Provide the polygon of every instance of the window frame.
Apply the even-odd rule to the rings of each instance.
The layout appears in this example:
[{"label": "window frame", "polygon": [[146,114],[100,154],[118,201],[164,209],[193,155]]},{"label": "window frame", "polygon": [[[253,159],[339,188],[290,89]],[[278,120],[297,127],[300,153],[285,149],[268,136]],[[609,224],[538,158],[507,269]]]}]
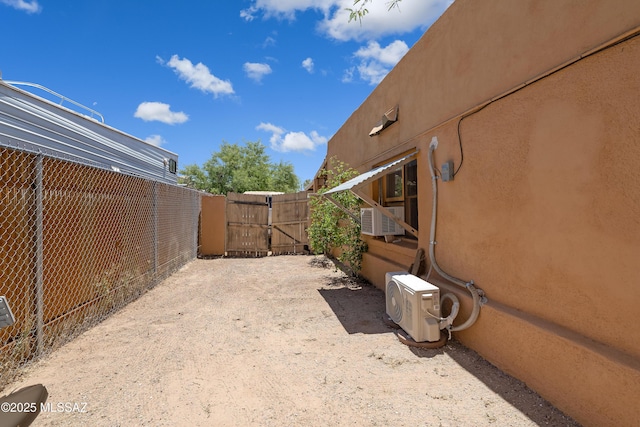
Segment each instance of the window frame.
[{"label": "window frame", "polygon": [[[381,196],[379,198],[385,207],[404,206],[404,221],[418,231],[418,215],[417,211],[414,219],[411,210],[411,206],[415,205],[416,209],[419,210],[418,202],[417,179],[417,158],[405,164],[385,175],[381,177],[378,191]],[[398,176],[399,174],[401,178],[401,195],[389,196],[389,187],[395,180],[390,177]],[[411,166],[415,167],[415,191],[411,192],[408,190],[410,183],[407,178],[409,174],[406,169]]]},{"label": "window frame", "polygon": [[416,237],[418,236],[418,230],[405,222],[404,219],[396,218],[394,214],[387,209],[382,203],[382,198],[378,196],[378,201],[374,200],[375,195],[371,191],[371,185],[378,181],[383,177],[393,168],[395,169],[417,159],[419,149],[414,147],[413,151],[407,151],[403,156],[382,165],[375,167],[371,170],[363,173],[321,194],[321,196],[326,198],[355,219],[358,223],[361,219],[353,215],[336,200],[333,198],[332,194],[343,191],[350,191],[360,198],[366,203],[375,209],[379,210],[385,215],[396,220],[396,222],[410,234]]},{"label": "window frame", "polygon": [[[405,188],[404,190],[405,182],[405,166],[401,166],[383,177],[382,182],[382,198],[385,203],[403,202],[404,198]],[[400,178],[400,193],[398,196],[396,192],[397,189],[397,183],[393,182],[390,178],[398,176],[398,171]],[[390,196],[390,194],[392,191],[396,195]],[[396,188],[391,189],[392,186]]]}]

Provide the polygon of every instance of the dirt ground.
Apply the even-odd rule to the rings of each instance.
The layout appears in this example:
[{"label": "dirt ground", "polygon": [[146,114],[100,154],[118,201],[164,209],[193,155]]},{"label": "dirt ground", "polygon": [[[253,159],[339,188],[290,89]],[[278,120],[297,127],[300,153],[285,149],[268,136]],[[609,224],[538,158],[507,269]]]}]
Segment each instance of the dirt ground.
[{"label": "dirt ground", "polygon": [[257,259],[229,259],[195,260],[127,307],[29,368],[20,381],[5,389],[5,393],[30,384],[42,383],[47,387],[54,412],[42,413],[32,426],[359,426],[573,426],[578,425],[520,382],[501,372],[455,340],[436,350],[413,349],[402,344],[381,318],[385,310],[384,293],[370,285],[354,282],[335,270],[324,258],[311,256],[282,256]]}]

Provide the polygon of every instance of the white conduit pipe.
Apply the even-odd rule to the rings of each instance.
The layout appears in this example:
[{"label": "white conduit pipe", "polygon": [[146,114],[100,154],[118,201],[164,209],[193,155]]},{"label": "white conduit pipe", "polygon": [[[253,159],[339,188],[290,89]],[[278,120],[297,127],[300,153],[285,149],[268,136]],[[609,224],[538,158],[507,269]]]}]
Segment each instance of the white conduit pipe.
[{"label": "white conduit pipe", "polygon": [[459,309],[460,304],[458,298],[454,294],[450,293],[445,293],[441,298],[441,306],[443,305],[445,300],[450,300],[452,303],[451,311],[448,317],[441,320],[441,324],[440,329],[444,329],[446,328],[449,332],[449,340],[451,337],[451,329],[453,322],[457,316]]},{"label": "white conduit pipe", "polygon": [[444,278],[461,287],[466,289],[470,292],[473,299],[473,309],[468,319],[461,325],[448,328],[452,332],[465,330],[474,324],[479,314],[481,305],[485,302],[482,291],[474,287],[473,281],[466,282],[462,280],[449,275],[440,268],[435,259],[435,244],[437,205],[437,176],[436,178],[433,162],[433,151],[437,148],[438,142],[437,137],[433,137],[429,147],[428,155],[430,172],[432,181],[433,194],[432,217],[430,233],[429,254],[430,262],[434,269]]}]

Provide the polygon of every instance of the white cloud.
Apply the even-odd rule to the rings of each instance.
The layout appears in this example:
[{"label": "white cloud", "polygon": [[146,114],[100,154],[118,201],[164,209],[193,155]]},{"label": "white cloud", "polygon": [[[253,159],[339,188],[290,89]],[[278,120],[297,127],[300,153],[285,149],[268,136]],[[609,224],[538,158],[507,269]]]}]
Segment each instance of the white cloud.
[{"label": "white cloud", "polygon": [[[216,98],[221,95],[230,95],[234,93],[232,85],[229,80],[223,80],[212,74],[207,66],[201,63],[194,65],[188,58],[180,59],[177,55],[173,55],[166,65],[173,69],[176,74],[183,80],[191,84],[191,87],[199,90],[203,92],[213,94]],[[156,57],[156,61],[163,64],[162,58]]]},{"label": "white cloud", "polygon": [[169,104],[157,102],[142,102],[137,108],[136,112],[134,113],[134,117],[139,118],[145,121],[159,121],[168,124],[178,124],[186,122],[188,119],[188,115],[183,112],[171,112]]},{"label": "white cloud", "polygon": [[346,8],[354,8],[353,0],[254,0],[251,6],[240,13],[243,18],[250,21],[260,14],[266,19],[271,18],[294,20],[296,13],[312,9],[321,12],[323,17],[317,24],[319,30],[327,37],[338,40],[369,40],[392,34],[402,34],[420,28],[425,29],[440,16],[454,0],[417,0],[403,1],[398,4],[399,8],[388,10],[387,0],[375,0],[365,5],[369,12],[361,22],[349,22],[349,13]]},{"label": "white cloud", "polygon": [[244,19],[249,22],[255,19],[255,15],[258,10],[258,9],[254,7],[252,7],[245,9],[241,10],[240,15],[240,17]]},{"label": "white cloud", "polygon": [[370,41],[366,47],[361,47],[354,55],[365,60],[369,59],[374,60],[382,64],[393,66],[406,54],[409,49],[406,43],[400,40],[396,40],[383,48],[376,41]]},{"label": "white cloud", "polygon": [[159,147],[162,145],[166,144],[166,140],[159,135],[151,135],[144,139],[148,143]]},{"label": "white cloud", "polygon": [[281,128],[270,123],[266,123],[262,122],[255,128],[258,130],[262,130],[272,134],[270,139],[270,143],[272,147],[277,146],[279,141],[282,139],[282,134],[286,133],[285,129]]},{"label": "white cloud", "polygon": [[311,131],[309,135],[308,135],[303,132],[290,132],[286,134],[277,150],[285,152],[290,151],[314,151],[316,147],[327,143],[327,138],[321,136],[315,131]]},{"label": "white cloud", "polygon": [[372,62],[367,63],[363,62],[362,64],[357,67],[357,69],[361,79],[367,82],[371,85],[376,85],[381,82],[389,71],[389,70],[383,67],[380,63]]},{"label": "white cloud", "polygon": [[37,0],[0,0],[0,3],[7,5],[16,9],[24,11],[30,14],[33,13],[39,13],[42,9]]},{"label": "white cloud", "polygon": [[271,47],[276,45],[276,39],[270,36],[268,36],[264,41],[262,45],[263,48]]},{"label": "white cloud", "polygon": [[[396,40],[383,48],[376,41],[371,41],[364,47],[362,47],[353,55],[361,61],[357,68],[361,79],[366,81],[372,85],[378,84],[407,52],[409,49],[405,42],[400,40]],[[349,72],[351,78],[353,75],[353,68],[344,72]],[[343,77],[343,83],[346,78]]]},{"label": "white cloud", "polygon": [[349,13],[345,8],[353,8],[353,2],[349,0],[336,0],[340,5],[330,16],[326,16],[319,25],[320,30],[331,38],[339,40],[364,40],[377,39],[385,35],[402,34],[420,28],[425,29],[436,20],[452,2],[452,0],[419,0],[403,1],[399,3],[397,8],[388,11],[387,1],[375,0],[365,5],[369,12],[360,22],[349,22]]},{"label": "white cloud", "polygon": [[355,72],[355,67],[351,67],[349,68],[344,70],[344,72],[341,81],[344,83],[348,83],[353,81],[353,76]]},{"label": "white cloud", "polygon": [[252,63],[248,62],[243,65],[243,68],[247,76],[257,82],[260,83],[264,76],[272,73],[272,69],[268,64],[262,63]]},{"label": "white cloud", "polygon": [[241,11],[241,17],[248,21],[253,20],[257,14],[261,12],[265,18],[272,18],[294,20],[296,12],[301,12],[310,9],[319,9],[323,10],[334,5],[337,0],[254,0],[252,6]]},{"label": "white cloud", "polygon": [[302,61],[302,66],[308,71],[306,72],[313,73],[314,71],[314,63],[312,58],[309,57]]},{"label": "white cloud", "polygon": [[284,128],[268,123],[263,122],[258,125],[256,129],[265,131],[271,133],[270,142],[271,148],[277,151],[284,152],[289,152],[293,151],[298,152],[311,151],[315,151],[318,146],[326,144],[328,139],[320,135],[314,130],[307,134],[303,132],[287,132]]}]

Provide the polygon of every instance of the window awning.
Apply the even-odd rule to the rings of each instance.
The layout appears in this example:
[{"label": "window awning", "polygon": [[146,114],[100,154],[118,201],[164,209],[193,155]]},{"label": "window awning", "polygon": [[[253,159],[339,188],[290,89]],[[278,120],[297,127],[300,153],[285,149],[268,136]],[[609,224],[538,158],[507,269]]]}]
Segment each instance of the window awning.
[{"label": "window awning", "polygon": [[325,197],[345,212],[349,214],[355,221],[360,222],[359,218],[355,217],[345,208],[341,204],[331,197],[331,194],[343,191],[349,190],[374,208],[380,211],[386,216],[393,219],[408,232],[417,237],[417,230],[405,222],[403,218],[396,217],[393,213],[372,199],[371,196],[362,192],[362,187],[404,165],[414,160],[418,153],[418,149],[416,151],[389,163],[364,173],[356,177],[337,186],[322,194]]},{"label": "window awning", "polygon": [[384,165],[361,174],[356,177],[337,186],[324,193],[327,194],[335,193],[341,191],[356,189],[367,184],[397,168],[413,160],[417,156],[418,151],[413,152],[413,153]]}]

